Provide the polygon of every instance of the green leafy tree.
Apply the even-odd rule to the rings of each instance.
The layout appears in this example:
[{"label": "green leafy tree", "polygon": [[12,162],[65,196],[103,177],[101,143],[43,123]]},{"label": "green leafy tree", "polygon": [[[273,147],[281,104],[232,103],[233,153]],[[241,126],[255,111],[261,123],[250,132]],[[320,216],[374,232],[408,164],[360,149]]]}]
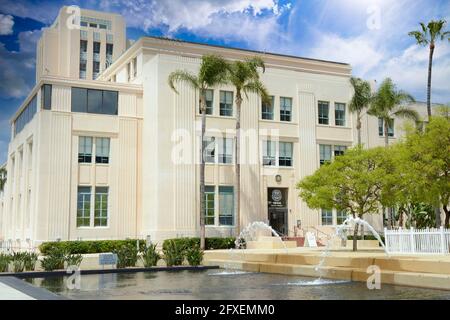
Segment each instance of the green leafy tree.
[{"label": "green leafy tree", "polygon": [[263,60],[255,56],[254,58],[243,61],[235,61],[229,64],[228,71],[228,82],[234,86],[236,91],[235,104],[236,102],[236,131],[235,154],[235,169],[236,173],[235,194],[236,226],[237,233],[240,232],[240,152],[241,109],[243,98],[243,94],[248,98],[248,93],[253,93],[259,95],[264,103],[271,105],[271,100],[267,91],[264,85],[260,80],[259,69],[263,72],[265,71],[265,65]]},{"label": "green leafy tree", "polygon": [[420,25],[421,29],[416,31],[412,31],[408,33],[408,35],[414,37],[418,45],[425,46],[429,46],[429,58],[428,69],[427,92],[427,109],[428,117],[431,117],[431,88],[432,68],[432,64],[433,56],[435,48],[436,41],[440,40],[444,40],[447,38],[450,42],[450,31],[444,31],[446,20],[432,20],[426,25],[421,22]]},{"label": "green leafy tree", "polygon": [[356,113],[357,118],[357,122],[356,127],[358,134],[358,144],[361,145],[361,117],[364,110],[368,108],[371,101],[372,96],[370,83],[359,78],[351,77],[350,80],[354,92],[351,100],[349,104],[349,109],[351,113]]},{"label": "green leafy tree", "polygon": [[[385,148],[376,148],[365,150],[359,145],[353,149],[349,149],[344,155],[337,157],[330,163],[322,166],[313,174],[305,178],[298,183],[297,187],[300,191],[300,197],[306,202],[309,207],[314,209],[329,208],[334,208],[338,210],[345,211],[355,217],[363,218],[366,214],[378,214],[380,206],[392,202],[391,196],[389,190],[394,181],[392,174],[394,167],[391,159],[388,155],[389,150]],[[353,240],[353,251],[357,251],[357,239],[358,227],[355,225]]]},{"label": "green leafy tree", "polygon": [[185,70],[177,70],[171,73],[168,78],[168,82],[171,89],[177,93],[178,93],[174,84],[181,82],[185,83],[195,90],[199,92],[201,119],[201,146],[202,153],[200,165],[200,233],[201,243],[200,245],[203,251],[205,247],[205,161],[204,157],[205,153],[205,146],[203,142],[205,138],[206,124],[206,90],[215,86],[225,83],[228,63],[221,57],[214,55],[206,55],[202,57],[201,64],[197,76]]}]

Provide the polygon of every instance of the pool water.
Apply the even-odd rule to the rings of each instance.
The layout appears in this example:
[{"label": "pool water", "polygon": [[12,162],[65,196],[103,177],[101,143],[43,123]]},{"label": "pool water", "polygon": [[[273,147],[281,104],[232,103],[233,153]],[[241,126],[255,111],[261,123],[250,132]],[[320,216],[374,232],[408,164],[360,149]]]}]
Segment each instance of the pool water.
[{"label": "pool water", "polygon": [[322,299],[443,299],[450,300],[450,291],[426,289],[387,285],[382,284],[380,290],[371,290],[367,289],[366,283],[324,279],[320,280],[314,278],[294,276],[213,269],[200,271],[169,271],[82,275],[80,281],[80,289],[68,289],[67,283],[68,277],[33,278],[25,280],[32,284],[46,289],[71,299],[85,299],[89,300],[108,299],[168,299],[172,300],[185,299],[217,300],[228,299],[232,300],[239,299],[287,300],[292,299],[313,300]]}]

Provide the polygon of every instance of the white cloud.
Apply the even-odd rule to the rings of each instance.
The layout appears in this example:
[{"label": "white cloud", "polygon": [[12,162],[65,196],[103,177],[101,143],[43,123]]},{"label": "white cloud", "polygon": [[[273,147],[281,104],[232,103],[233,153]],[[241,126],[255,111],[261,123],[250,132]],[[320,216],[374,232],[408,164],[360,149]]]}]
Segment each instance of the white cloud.
[{"label": "white cloud", "polygon": [[10,15],[8,15],[0,14],[0,35],[9,35],[13,33],[14,20],[12,16]]}]

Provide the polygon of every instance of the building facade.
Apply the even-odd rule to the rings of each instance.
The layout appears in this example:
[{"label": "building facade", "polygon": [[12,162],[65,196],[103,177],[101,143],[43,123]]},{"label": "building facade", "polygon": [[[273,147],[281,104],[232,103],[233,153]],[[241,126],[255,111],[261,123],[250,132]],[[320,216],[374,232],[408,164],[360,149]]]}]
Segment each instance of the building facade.
[{"label": "building facade", "polygon": [[[311,174],[324,162],[337,156],[356,143],[356,118],[347,109],[352,93],[350,83],[351,67],[347,64],[143,36],[127,49],[123,19],[118,15],[81,10],[79,19],[74,19],[69,7],[63,7],[53,26],[44,31],[38,44],[36,85],[11,120],[11,140],[8,150],[8,181],[4,192],[3,211],[0,217],[0,240],[12,246],[34,246],[43,241],[89,239],[150,238],[157,241],[170,237],[199,236],[199,214],[200,198],[199,175],[201,151],[201,134],[198,92],[183,83],[177,84],[178,94],[169,88],[167,81],[170,72],[181,69],[196,73],[204,54],[217,54],[231,60],[260,56],[266,62],[266,70],[261,79],[272,97],[272,105],[263,105],[257,95],[250,95],[243,102],[241,120],[241,227],[253,221],[266,221],[282,234],[293,236],[299,229],[306,230],[312,228],[328,232],[344,218],[344,214],[333,210],[311,210],[299,197],[295,186],[300,179]],[[223,85],[209,90],[207,94],[206,165],[206,210],[207,236],[231,236],[236,234],[234,202],[235,170],[234,165],[235,121],[234,91],[231,86]],[[384,145],[377,118],[364,115],[362,140],[366,147]],[[402,136],[403,120],[395,120],[390,140],[394,141]],[[370,218],[376,228],[382,229],[382,216]]]}]

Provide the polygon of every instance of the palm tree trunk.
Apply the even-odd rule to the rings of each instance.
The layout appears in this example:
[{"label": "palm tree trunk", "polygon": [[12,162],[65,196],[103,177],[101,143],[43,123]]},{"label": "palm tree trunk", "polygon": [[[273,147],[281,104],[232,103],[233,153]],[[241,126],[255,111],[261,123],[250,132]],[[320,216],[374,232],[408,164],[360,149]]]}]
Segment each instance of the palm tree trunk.
[{"label": "palm tree trunk", "polygon": [[200,174],[200,249],[205,250],[205,207],[205,170],[204,147],[204,139],[206,128],[206,105],[203,93],[200,93],[201,97],[200,99],[202,116],[201,125],[201,151]]},{"label": "palm tree trunk", "polygon": [[240,232],[241,217],[240,212],[240,175],[241,177],[240,170],[240,130],[241,122],[240,124],[241,109],[242,99],[240,90],[237,90],[236,97],[236,130],[235,153],[235,170],[236,174],[235,189],[235,197],[236,223],[235,228],[236,226],[236,236],[238,236]]},{"label": "palm tree trunk", "polygon": [[385,143],[385,147],[388,147],[389,143],[388,130],[388,120],[386,119],[382,120],[384,121],[384,129],[383,127],[384,133]]},{"label": "palm tree trunk", "polygon": [[358,110],[357,115],[357,125],[356,130],[357,128],[358,142],[358,146],[361,146],[361,129],[362,125],[361,120],[361,114]]},{"label": "palm tree trunk", "polygon": [[428,68],[428,72],[427,91],[427,109],[428,117],[430,120],[431,114],[431,87],[432,67],[432,62],[434,50],[434,42],[430,43],[429,61]]}]

